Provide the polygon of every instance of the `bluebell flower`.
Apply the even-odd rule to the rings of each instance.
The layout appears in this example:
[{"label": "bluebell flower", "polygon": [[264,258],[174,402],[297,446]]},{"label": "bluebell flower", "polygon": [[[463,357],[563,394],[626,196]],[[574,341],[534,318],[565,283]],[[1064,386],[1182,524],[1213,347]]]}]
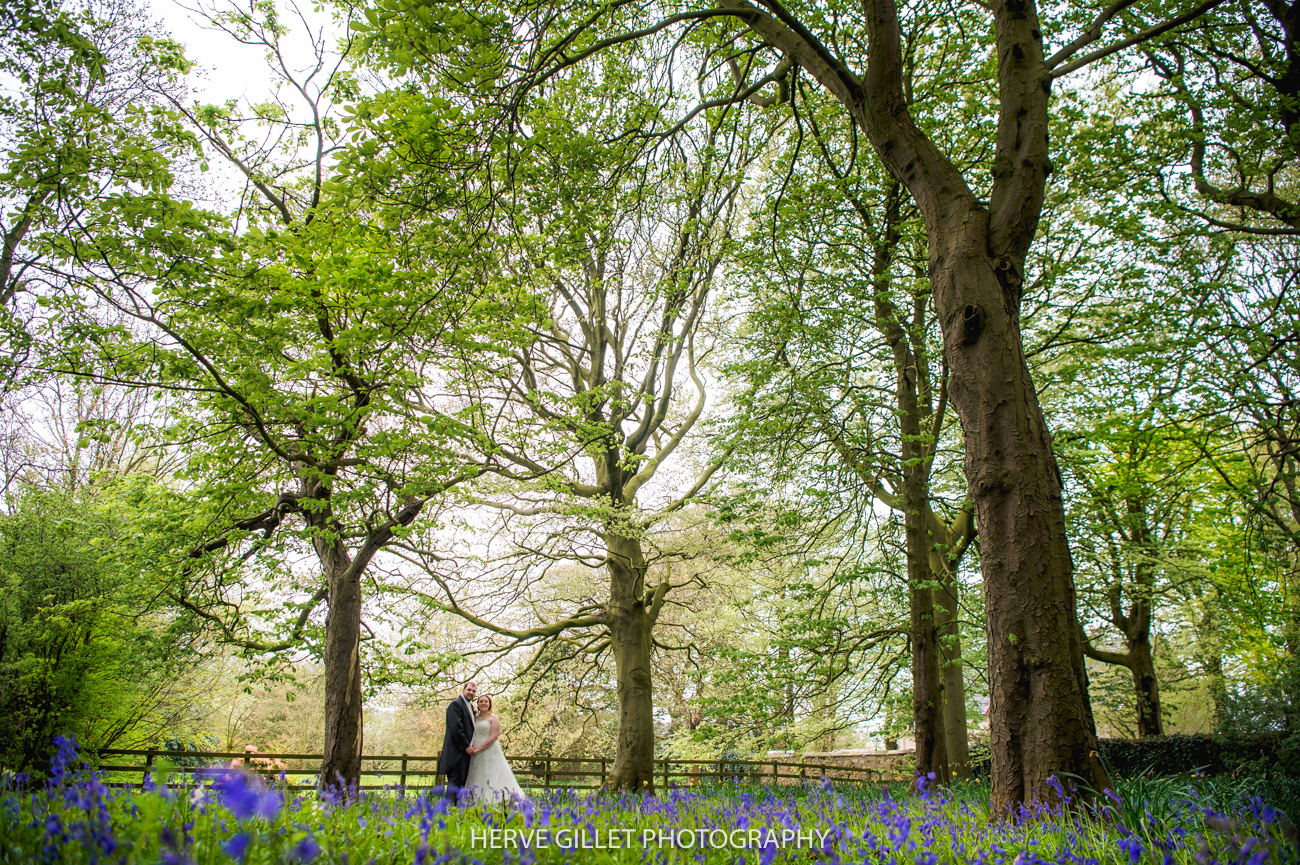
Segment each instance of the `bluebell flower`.
[{"label": "bluebell flower", "polygon": [[255,811],[255,815],[269,821],[274,820],[279,813],[282,804],[279,793],[274,790],[262,790],[258,797]]},{"label": "bluebell flower", "polygon": [[241,832],[234,835],[221,845],[222,851],[229,857],[239,862],[243,862],[251,842],[251,836],[245,832]]},{"label": "bluebell flower", "polygon": [[317,841],[311,835],[307,835],[292,848],[290,854],[294,861],[304,863],[310,863],[320,854],[321,849]]},{"label": "bluebell flower", "polygon": [[56,785],[60,784],[71,775],[75,775],[75,771],[78,760],[78,755],[74,736],[70,734],[66,736],[61,735],[54,737],[54,743],[57,747],[57,751],[51,762],[51,782]]}]

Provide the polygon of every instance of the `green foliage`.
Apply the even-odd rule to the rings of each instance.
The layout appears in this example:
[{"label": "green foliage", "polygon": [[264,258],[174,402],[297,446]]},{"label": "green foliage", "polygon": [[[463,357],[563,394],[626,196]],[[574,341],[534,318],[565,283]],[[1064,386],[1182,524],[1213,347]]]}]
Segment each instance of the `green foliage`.
[{"label": "green foliage", "polygon": [[[0,47],[0,74],[10,83],[0,98],[0,224],[5,241],[0,263],[0,375],[5,390],[16,384],[41,322],[52,317],[51,299],[69,283],[66,263],[55,249],[78,228],[85,209],[121,194],[128,185],[153,191],[169,182],[169,160],[182,151],[193,154],[193,140],[184,136],[162,139],[152,134],[175,118],[164,105],[176,88],[176,74],[188,66],[178,45],[159,36],[132,0],[70,0],[66,3],[5,3],[6,37]],[[23,38],[8,38],[13,31]]]},{"label": "green foliage", "polygon": [[1135,778],[1142,776],[1169,776],[1182,774],[1250,776],[1295,775],[1299,767],[1286,747],[1285,735],[1275,734],[1226,734],[1222,735],[1167,735],[1136,740],[1105,738],[1099,740],[1103,759],[1116,777]]},{"label": "green foliage", "polygon": [[[0,99],[5,387],[28,360],[61,375],[117,382],[176,402],[158,439],[184,466],[101,519],[93,502],[34,493],[5,518],[6,674],[16,722],[34,742],[63,727],[102,743],[132,700],[122,664],[171,652],[152,622],[112,628],[149,585],[177,610],[172,637],[200,630],[267,664],[321,651],[327,560],[356,556],[369,593],[364,668],[370,696],[391,685],[428,687],[478,638],[443,627],[443,615],[537,612],[542,630],[497,628],[491,649],[537,651],[520,687],[545,695],[553,720],[572,685],[595,718],[617,693],[605,670],[601,533],[621,532],[647,549],[634,601],[682,562],[663,623],[688,635],[672,725],[695,748],[804,746],[838,725],[904,732],[906,667],[897,480],[929,459],[927,506],[946,525],[966,502],[958,428],[943,415],[944,352],[928,279],[928,240],[902,189],[868,155],[848,115],[797,67],[765,68],[773,51],[735,21],[689,16],[571,63],[609,35],[681,8],[650,4],[464,4],[401,0],[334,4],[348,31],[336,54],[316,43],[319,78],[303,79],[283,60],[290,18],[264,0],[217,14],[215,23],[279,59],[282,97],[199,106],[184,89],[185,53],[124,0],[5,3]],[[1299,700],[1296,293],[1294,52],[1280,17],[1246,1],[1222,4],[1202,21],[1053,87],[1053,182],[1026,273],[1022,331],[1062,457],[1084,628],[1100,643],[1114,637],[1113,598],[1151,606],[1163,677],[1210,682],[1205,694],[1184,690],[1224,730],[1295,730]],[[902,15],[910,112],[984,197],[997,121],[997,60],[985,10],[919,1]],[[858,5],[805,3],[791,13],[859,68],[868,28]],[[221,161],[246,182],[240,202],[197,203],[193,180]],[[913,375],[927,407],[919,435],[901,433],[895,385]],[[973,593],[960,618],[972,682],[980,675],[981,600]],[[1045,34],[1084,31],[1097,10],[1070,4],[1043,10]],[[1139,31],[1172,11],[1162,2],[1125,5],[1112,25]],[[489,543],[465,504],[509,514]],[[712,582],[714,565],[745,590],[726,596]],[[109,434],[105,419],[84,419],[84,443]],[[1093,680],[1102,714],[1120,704]],[[527,67],[548,56],[544,82]],[[56,551],[71,577],[54,581]],[[678,485],[681,465],[703,481]],[[513,564],[494,545],[509,537]]]},{"label": "green foliage", "polygon": [[[316,610],[325,599],[328,580],[354,563],[362,572],[389,541],[404,536],[427,502],[474,474],[450,443],[474,436],[461,407],[434,406],[426,399],[439,373],[436,354],[474,343],[482,323],[472,299],[481,268],[472,228],[456,220],[457,177],[425,177],[429,206],[418,214],[370,195],[375,187],[330,178],[368,139],[349,152],[333,96],[356,97],[356,79],[319,43],[320,62],[337,62],[330,79],[305,89],[286,62],[288,32],[271,3],[222,13],[218,24],[281,59],[269,74],[296,98],[213,107],[172,100],[172,111],[150,114],[154,179],[116,187],[84,207],[75,228],[50,240],[51,253],[69,270],[68,286],[49,302],[54,313],[42,337],[45,363],[65,375],[146,387],[175,399],[176,408],[156,435],[162,447],[181,458],[182,469],[149,494],[123,556],[158,580],[158,590],[187,624],[279,670],[285,654],[319,655],[325,633]],[[186,197],[197,162],[223,162],[247,179],[249,199],[229,211],[197,205]],[[449,123],[422,131],[453,143],[458,130]],[[175,53],[155,39],[149,55],[177,65]],[[316,557],[317,567],[296,567],[303,554]],[[268,145],[258,136],[275,129]]]},{"label": "green foliage", "polygon": [[188,734],[197,719],[191,696],[180,678],[195,660],[184,634],[173,631],[165,617],[153,611],[151,583],[113,553],[124,540],[128,512],[127,489],[88,488],[75,495],[33,489],[21,496],[12,512],[0,516],[0,742],[0,765],[16,770],[44,771],[57,735],[72,735],[90,747],[130,747]]}]

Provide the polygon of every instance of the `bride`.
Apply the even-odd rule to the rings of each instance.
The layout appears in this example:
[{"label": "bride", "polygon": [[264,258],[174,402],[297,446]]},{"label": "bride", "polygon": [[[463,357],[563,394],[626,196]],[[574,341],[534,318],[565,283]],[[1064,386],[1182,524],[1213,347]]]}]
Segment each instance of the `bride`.
[{"label": "bride", "polygon": [[517,782],[498,742],[501,730],[498,717],[491,712],[492,700],[488,695],[478,696],[474,738],[467,750],[471,758],[469,771],[465,787],[476,801],[492,801],[524,797],[523,790]]}]

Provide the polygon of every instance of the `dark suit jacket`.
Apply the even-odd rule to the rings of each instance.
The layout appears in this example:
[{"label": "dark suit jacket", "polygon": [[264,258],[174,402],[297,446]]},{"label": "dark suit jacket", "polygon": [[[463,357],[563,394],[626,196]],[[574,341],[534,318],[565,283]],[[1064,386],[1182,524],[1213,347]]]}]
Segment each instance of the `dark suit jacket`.
[{"label": "dark suit jacket", "polygon": [[462,761],[469,761],[469,756],[466,752],[474,737],[474,718],[460,695],[449,704],[446,714],[446,730],[438,770],[441,774],[447,774],[451,768]]}]

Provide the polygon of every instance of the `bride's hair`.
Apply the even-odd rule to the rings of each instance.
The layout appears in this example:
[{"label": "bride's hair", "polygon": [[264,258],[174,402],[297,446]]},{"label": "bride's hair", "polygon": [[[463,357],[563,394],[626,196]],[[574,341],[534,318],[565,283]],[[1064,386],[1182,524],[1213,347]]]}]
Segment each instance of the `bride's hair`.
[{"label": "bride's hair", "polygon": [[479,700],[483,699],[487,699],[489,703],[488,711],[490,712],[492,708],[492,702],[493,704],[492,698],[488,695],[485,694],[478,697]]}]

